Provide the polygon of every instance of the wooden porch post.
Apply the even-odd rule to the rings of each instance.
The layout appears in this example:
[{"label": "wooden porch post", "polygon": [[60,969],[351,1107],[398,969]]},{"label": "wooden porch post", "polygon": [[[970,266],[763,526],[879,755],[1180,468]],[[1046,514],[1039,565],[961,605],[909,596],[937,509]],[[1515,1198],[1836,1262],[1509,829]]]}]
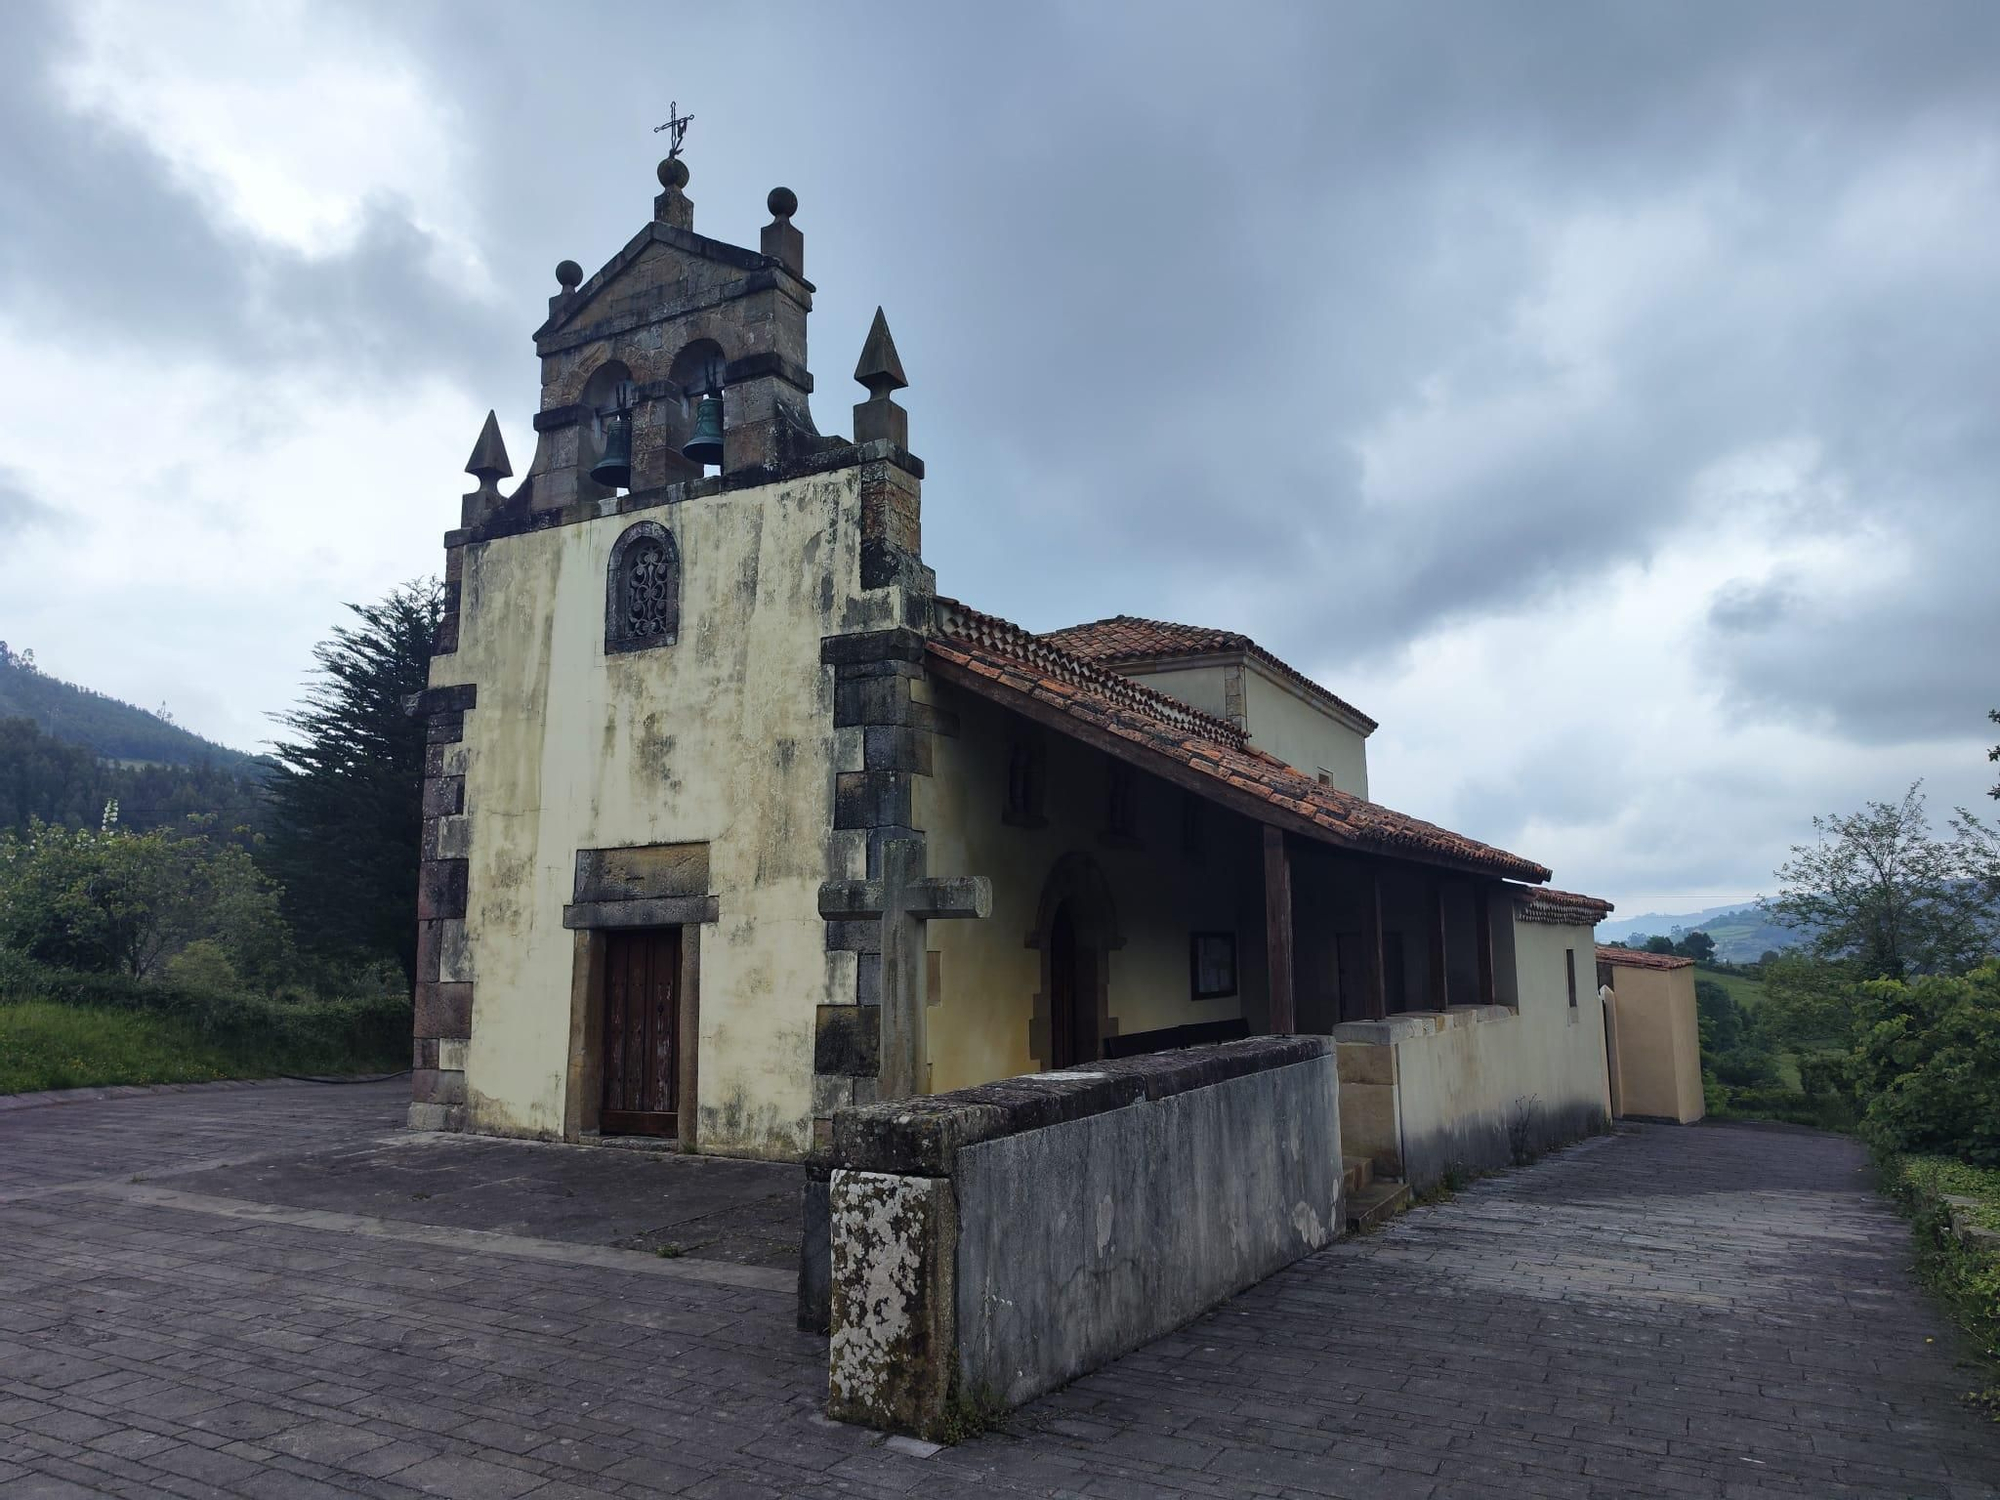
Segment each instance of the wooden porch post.
[{"label": "wooden porch post", "polygon": [[1365,938],[1370,970],[1367,1007],[1369,1019],[1380,1020],[1386,1018],[1386,957],[1380,867],[1371,863],[1369,867],[1369,898],[1368,929]]},{"label": "wooden porch post", "polygon": [[1269,987],[1270,996],[1268,1026],[1270,1034],[1292,1034],[1295,1028],[1292,897],[1289,859],[1282,830],[1264,824],[1263,833]]},{"label": "wooden porch post", "polygon": [[1445,913],[1442,882],[1434,875],[1427,879],[1430,914],[1428,941],[1432,1005],[1439,1010],[1445,1010],[1449,1004],[1446,958]]},{"label": "wooden porch post", "polygon": [[1491,1006],[1497,1003],[1489,886],[1482,882],[1475,885],[1475,936],[1478,970],[1479,1004]]}]

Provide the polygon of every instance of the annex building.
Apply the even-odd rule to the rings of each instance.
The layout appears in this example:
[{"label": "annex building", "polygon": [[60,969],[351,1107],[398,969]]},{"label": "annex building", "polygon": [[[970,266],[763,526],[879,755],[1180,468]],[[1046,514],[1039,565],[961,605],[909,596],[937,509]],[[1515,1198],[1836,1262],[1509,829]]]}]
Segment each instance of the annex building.
[{"label": "annex building", "polygon": [[1368,800],[1369,717],[1240,634],[1122,616],[1037,635],[944,593],[922,554],[922,465],[895,397],[906,375],[879,311],[853,374],[865,392],[845,436],[818,429],[806,333],[813,298],[793,194],[778,188],[754,250],[697,234],[684,163],[668,161],[651,219],[592,276],[565,260],[535,344],[543,375],[535,454],[517,484],[491,417],[467,467],[478,483],[446,541],[448,616],[430,677],[413,1127],[572,1140],[617,1134],[668,1136],[692,1151],[799,1160],[826,1148],[841,1109],[1231,1038],[1308,1032],[1338,1039],[1342,1146],[1409,1181],[1603,1127],[1611,1100],[1592,928],[1608,904],[1548,889],[1547,867]]}]

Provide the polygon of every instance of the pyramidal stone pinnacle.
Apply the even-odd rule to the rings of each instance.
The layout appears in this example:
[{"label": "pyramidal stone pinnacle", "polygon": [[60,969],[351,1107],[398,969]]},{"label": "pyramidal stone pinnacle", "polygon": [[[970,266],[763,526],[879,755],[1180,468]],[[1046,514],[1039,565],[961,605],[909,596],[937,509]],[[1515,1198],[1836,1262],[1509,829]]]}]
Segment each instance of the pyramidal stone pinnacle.
[{"label": "pyramidal stone pinnacle", "polygon": [[885,398],[891,392],[909,385],[882,308],[878,306],[854,374],[854,379],[869,390],[872,398]]},{"label": "pyramidal stone pinnacle", "polygon": [[496,412],[490,409],[477,441],[465,467],[465,472],[480,480],[483,485],[489,485],[501,478],[512,477],[512,471],[498,424]]}]

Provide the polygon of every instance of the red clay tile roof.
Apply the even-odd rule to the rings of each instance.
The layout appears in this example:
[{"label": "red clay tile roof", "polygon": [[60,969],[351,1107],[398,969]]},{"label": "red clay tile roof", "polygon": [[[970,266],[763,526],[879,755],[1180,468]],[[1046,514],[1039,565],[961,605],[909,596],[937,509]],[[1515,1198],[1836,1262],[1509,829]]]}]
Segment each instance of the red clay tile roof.
[{"label": "red clay tile roof", "polygon": [[1061,649],[1044,638],[947,598],[936,600],[938,633],[926,644],[931,661],[945,678],[1021,711],[1061,714],[1081,735],[1126,758],[1185,784],[1191,771],[1208,780],[1205,793],[1269,822],[1333,844],[1504,878],[1544,882],[1551,872],[1536,863],[1327,786],[1248,745],[1242,730]]},{"label": "red clay tile roof", "polygon": [[1603,963],[1643,969],[1668,970],[1692,967],[1695,961],[1690,958],[1667,954],[1659,954],[1607,945],[1596,945],[1596,960]]},{"label": "red clay tile roof", "polygon": [[1614,910],[1613,903],[1595,897],[1547,888],[1534,889],[1516,888],[1512,891],[1521,920],[1561,925],[1593,926]]},{"label": "red clay tile roof", "polygon": [[1252,656],[1286,680],[1367,727],[1366,733],[1379,726],[1373,719],[1240,633],[1122,615],[1044,633],[1040,638],[1086,661],[1110,663],[1240,652]]}]

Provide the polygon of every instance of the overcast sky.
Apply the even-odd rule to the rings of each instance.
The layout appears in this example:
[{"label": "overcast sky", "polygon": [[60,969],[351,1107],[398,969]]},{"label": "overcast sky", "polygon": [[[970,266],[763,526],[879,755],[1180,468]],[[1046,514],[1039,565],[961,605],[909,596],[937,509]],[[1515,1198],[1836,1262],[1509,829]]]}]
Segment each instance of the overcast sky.
[{"label": "overcast sky", "polygon": [[530,340],[565,256],[594,271],[647,221],[669,100],[695,114],[686,149],[699,231],[753,246],[769,187],[792,186],[818,296],[810,332],[821,430],[848,431],[853,360],[880,301],[911,377],[912,447],[926,459],[924,547],[945,591],[1041,630],[1122,611],[1244,630],[1381,721],[1369,755],[1377,799],[1532,856],[1631,915],[1754,895],[1812,817],[1926,781],[1934,803],[1985,810],[2000,628],[2000,4],[1930,4],[1002,5],[592,5],[10,4],[0,11],[0,566],[0,636],[50,670],[253,749],[343,606],[438,568],[479,421],[495,406],[518,471],[530,457],[539,378]]}]

